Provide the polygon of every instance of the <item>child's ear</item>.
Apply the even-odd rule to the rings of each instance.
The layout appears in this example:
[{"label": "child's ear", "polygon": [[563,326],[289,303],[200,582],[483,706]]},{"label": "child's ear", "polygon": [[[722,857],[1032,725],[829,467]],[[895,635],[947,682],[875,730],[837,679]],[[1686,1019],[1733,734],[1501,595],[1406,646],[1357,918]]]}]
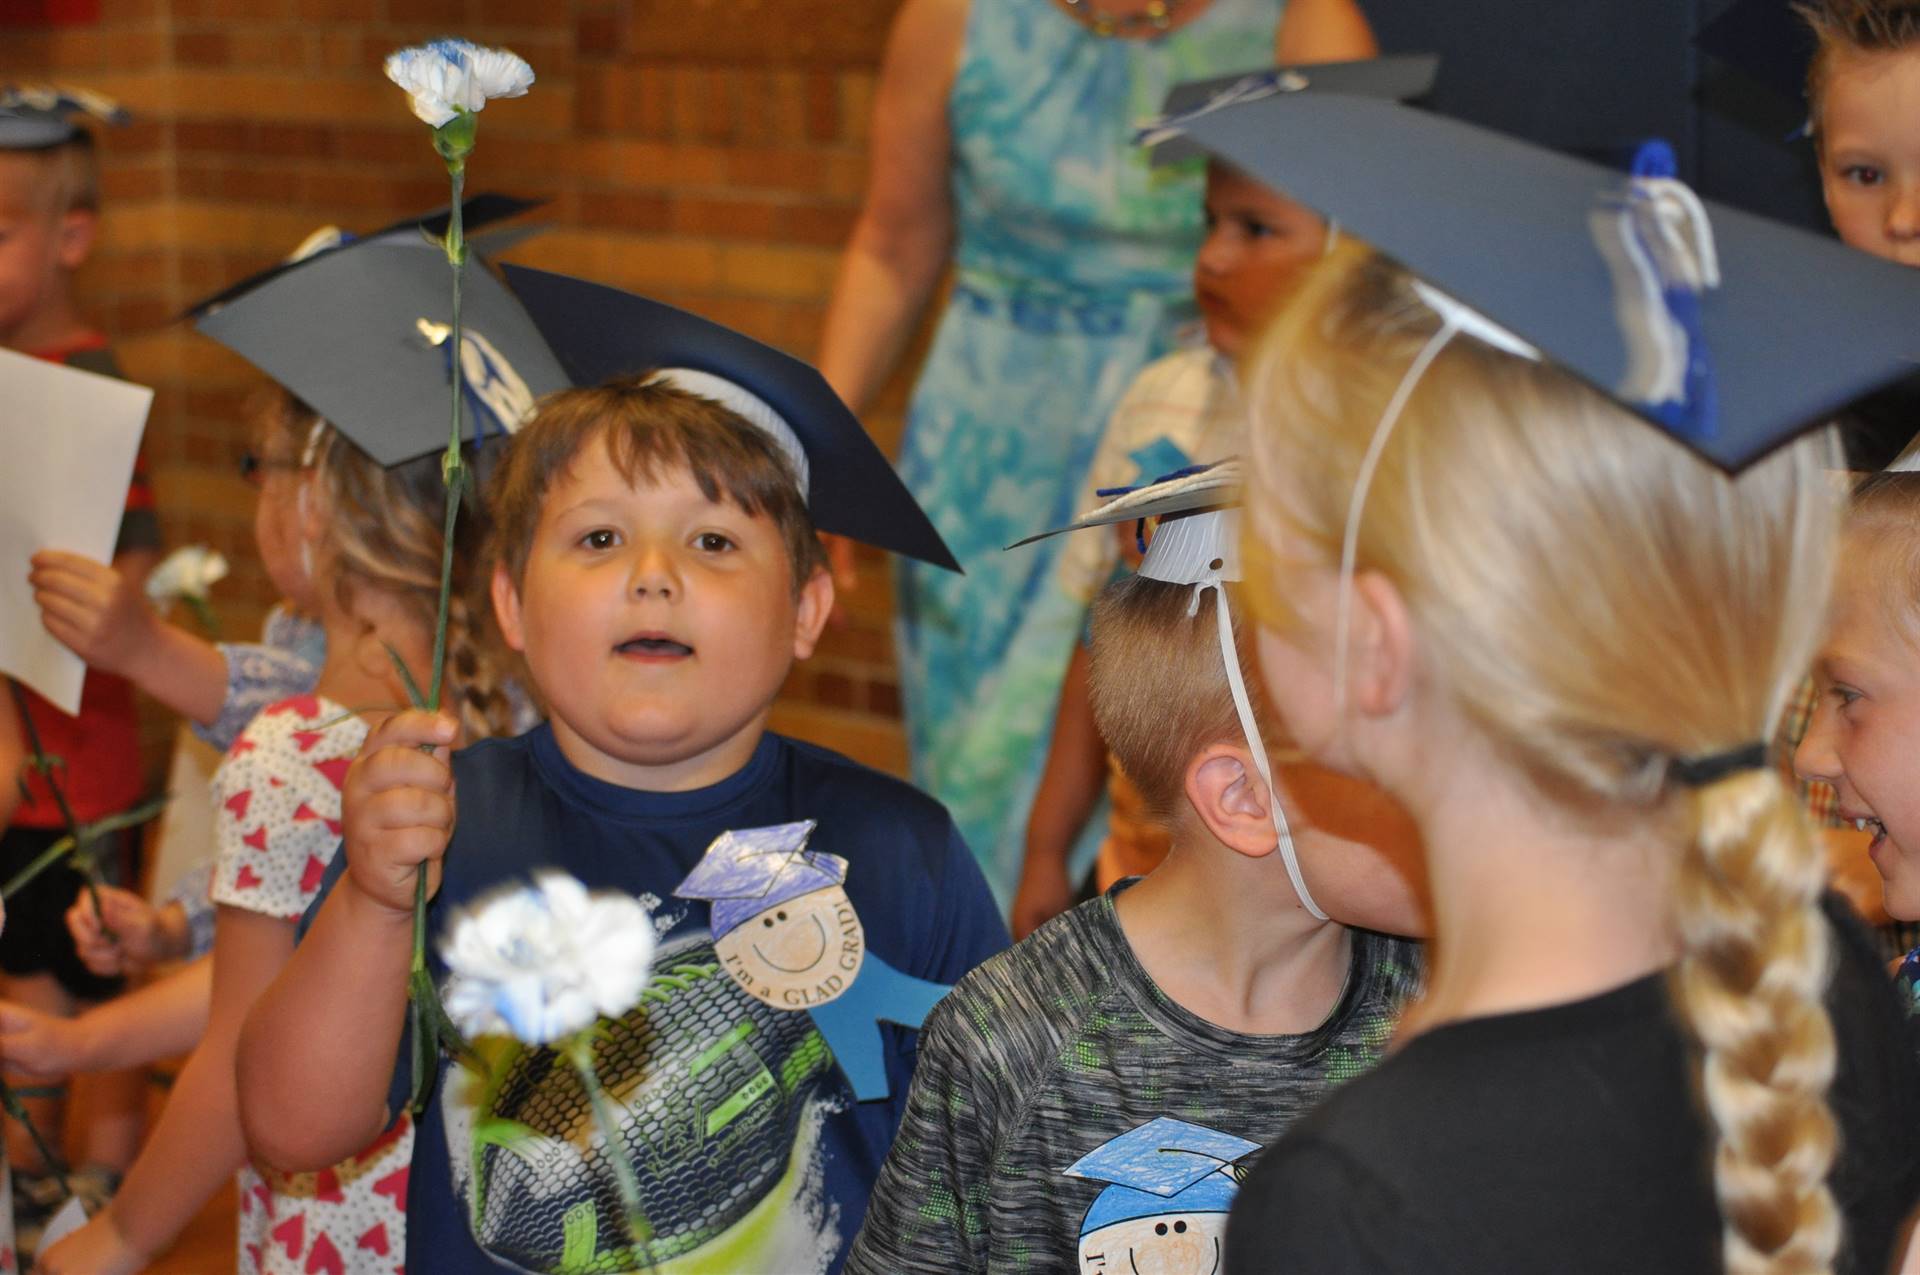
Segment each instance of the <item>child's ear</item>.
[{"label": "child's ear", "polygon": [[1277,849],[1277,835],[1271,814],[1271,793],[1254,765],[1252,754],[1245,746],[1222,742],[1204,748],[1188,765],[1184,785],[1186,796],[1204,825],[1221,843],[1250,858],[1262,858]]},{"label": "child's ear", "polygon": [[803,660],[811,656],[834,605],[835,591],[831,573],[826,568],[818,568],[800,589],[796,602],[796,618],[793,651],[795,660]]},{"label": "child's ear", "polygon": [[61,267],[68,270],[76,270],[85,262],[91,252],[97,237],[98,217],[92,210],[74,209],[63,214],[60,220],[57,239],[57,259]]},{"label": "child's ear", "polygon": [[1351,701],[1361,713],[1375,717],[1386,717],[1400,708],[1411,690],[1416,642],[1409,609],[1398,587],[1381,573],[1368,571],[1356,574],[1353,581],[1352,630],[1348,655],[1348,679]]},{"label": "child's ear", "polygon": [[504,563],[495,564],[491,577],[490,590],[496,617],[504,639],[510,649],[524,653],[525,646],[520,593]]}]

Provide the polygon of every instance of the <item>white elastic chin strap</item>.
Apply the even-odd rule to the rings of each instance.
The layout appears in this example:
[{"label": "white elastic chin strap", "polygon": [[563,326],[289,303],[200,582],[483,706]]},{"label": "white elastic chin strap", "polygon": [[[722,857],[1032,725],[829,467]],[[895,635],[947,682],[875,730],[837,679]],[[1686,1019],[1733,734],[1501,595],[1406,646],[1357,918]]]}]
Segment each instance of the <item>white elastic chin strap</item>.
[{"label": "white elastic chin strap", "polygon": [[790,463],[803,501],[810,501],[810,467],[805,449],[787,421],[769,404],[737,383],[709,372],[684,368],[665,368],[657,371],[648,383],[662,383],[711,400],[730,410],[767,435]]},{"label": "white elastic chin strap", "polygon": [[1237,716],[1258,772],[1267,787],[1269,808],[1277,837],[1277,847],[1294,890],[1305,910],[1319,921],[1329,919],[1313,899],[1304,880],[1261,733],[1258,728],[1241,671],[1224,584],[1242,579],[1238,560],[1239,510],[1230,508],[1163,521],[1157,529],[1137,573],[1146,578],[1194,586],[1188,616],[1196,616],[1202,593],[1211,588],[1215,596],[1219,646]]}]

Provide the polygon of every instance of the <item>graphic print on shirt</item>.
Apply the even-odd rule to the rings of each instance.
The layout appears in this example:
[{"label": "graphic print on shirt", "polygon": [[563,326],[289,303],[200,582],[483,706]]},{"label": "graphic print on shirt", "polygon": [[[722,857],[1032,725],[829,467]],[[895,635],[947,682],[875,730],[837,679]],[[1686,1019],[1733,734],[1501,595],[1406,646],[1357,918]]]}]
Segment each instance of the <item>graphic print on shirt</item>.
[{"label": "graphic print on shirt", "polygon": [[1081,1275],[1218,1275],[1223,1257],[1227,1215],[1243,1172],[1239,1163],[1262,1148],[1255,1142],[1171,1117],[1160,1117],[1106,1142],[1063,1170],[1064,1174],[1108,1183],[1082,1218],[1078,1252]]},{"label": "graphic print on shirt", "polygon": [[901,975],[867,949],[863,927],[844,889],[846,859],[805,849],[814,823],[721,833],[675,893],[712,902],[710,932],[692,932],[662,946],[639,1006],[602,1030],[594,1065],[616,1109],[653,1237],[644,1253],[627,1238],[611,1163],[576,1074],[554,1050],[492,1039],[481,1041],[486,1073],[453,1066],[441,1096],[456,1185],[478,1244],[514,1270],[572,1275],[651,1269],[666,1275],[760,1271],[815,1275],[825,1272],[844,1246],[839,1206],[828,1197],[819,1134],[823,1122],[863,1089],[888,1092],[879,1018],[917,1026],[946,987]]},{"label": "graphic print on shirt", "polygon": [[682,898],[710,900],[713,944],[729,977],[755,999],[780,1011],[808,1013],[858,1102],[889,1097],[879,1024],[884,1021],[916,1029],[950,987],[904,974],[867,950],[863,926],[844,888],[849,864],[840,856],[808,848],[816,822],[806,821],[726,832],[717,837],[675,893]]}]

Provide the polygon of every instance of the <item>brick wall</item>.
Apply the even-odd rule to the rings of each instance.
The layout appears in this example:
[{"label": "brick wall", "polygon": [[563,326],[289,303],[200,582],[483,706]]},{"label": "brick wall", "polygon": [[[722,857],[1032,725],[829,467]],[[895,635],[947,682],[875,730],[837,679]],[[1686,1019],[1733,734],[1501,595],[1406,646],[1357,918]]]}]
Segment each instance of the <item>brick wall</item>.
[{"label": "brick wall", "polygon": [[[539,80],[528,97],[487,107],[468,186],[546,198],[550,232],[513,250],[510,259],[614,283],[693,309],[804,356],[814,353],[836,261],[858,206],[875,69],[896,0],[100,0],[100,21],[82,27],[0,26],[0,77],[61,79],[107,91],[137,111],[138,123],[103,136],[105,215],[102,247],[81,275],[84,303],[114,335],[128,374],[159,391],[147,439],[170,543],[212,542],[237,568],[216,599],[226,632],[251,633],[273,594],[251,551],[251,493],[232,472],[247,433],[238,408],[257,378],[247,364],[168,319],[197,297],[282,255],[320,223],[364,230],[446,199],[446,187],[425,133],[379,68],[390,49],[448,32],[512,48],[533,63]],[[886,568],[877,552],[862,558],[861,584],[814,659],[795,671],[780,709],[779,724],[896,770],[904,764],[887,622]],[[903,382],[895,382],[871,423],[888,449],[896,441]]]}]

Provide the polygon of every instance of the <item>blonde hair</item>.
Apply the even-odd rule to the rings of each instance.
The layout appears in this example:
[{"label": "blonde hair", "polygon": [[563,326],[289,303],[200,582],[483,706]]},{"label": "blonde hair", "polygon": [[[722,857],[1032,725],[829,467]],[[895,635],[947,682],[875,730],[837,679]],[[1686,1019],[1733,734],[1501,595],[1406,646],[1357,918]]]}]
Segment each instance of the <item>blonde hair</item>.
[{"label": "blonde hair", "polygon": [[[1566,374],[1458,335],[1434,356],[1380,455],[1357,535],[1355,570],[1384,574],[1405,596],[1440,684],[1506,759],[1548,799],[1604,826],[1670,836],[1681,856],[1675,906],[1683,952],[1673,979],[1676,1003],[1702,1048],[1701,1087],[1717,1138],[1715,1172],[1728,1272],[1826,1271],[1839,1247],[1842,1219],[1826,1182],[1838,1135],[1826,1098],[1836,1051],[1822,996],[1829,974],[1828,931],[1818,906],[1824,867],[1795,799],[1772,767],[1741,770],[1694,791],[1672,781],[1672,763],[1762,741],[1814,653],[1821,610],[1795,601],[1826,595],[1837,524],[1837,502],[1823,471],[1838,455],[1831,438],[1802,439],[1731,479]],[[1259,349],[1247,379],[1253,419],[1248,559],[1254,609],[1264,624],[1293,624],[1271,546],[1280,537],[1335,565],[1364,453],[1403,374],[1441,325],[1398,269],[1349,242],[1325,261]]]},{"label": "blonde hair", "polygon": [[[1193,609],[1194,587],[1131,574],[1108,585],[1094,602],[1090,641],[1090,697],[1097,727],[1116,763],[1138,790],[1149,814],[1166,826],[1176,823],[1184,802],[1186,768],[1200,751],[1223,740],[1246,744],[1222,661],[1214,602],[1209,598]],[[1274,737],[1253,670],[1242,660],[1242,673],[1264,738]],[[1240,652],[1238,609],[1229,605],[1236,632],[1236,653]]]},{"label": "blonde hair", "polygon": [[0,151],[0,156],[14,156],[31,171],[24,194],[39,213],[55,217],[76,211],[98,213],[101,201],[98,155],[91,134],[83,130],[66,141],[41,149]]},{"label": "blonde hair", "polygon": [[[350,611],[358,590],[377,590],[399,600],[430,633],[437,618],[446,495],[441,482],[439,452],[390,469],[380,465],[299,400],[281,390],[267,422],[284,433],[298,455],[311,467],[327,498],[326,545],[337,571],[332,582],[338,604]],[[513,733],[513,709],[505,688],[514,666],[496,627],[487,595],[491,561],[485,554],[486,520],[471,504],[463,510],[455,532],[453,585],[447,631],[445,707],[459,718],[466,740]],[[430,669],[411,669],[411,674],[425,693]]]},{"label": "blonde hair", "polygon": [[1920,4],[1912,0],[1809,0],[1791,6],[1811,29],[1817,43],[1807,71],[1806,93],[1816,146],[1821,143],[1820,118],[1825,92],[1832,79],[1835,61],[1842,55],[1894,53],[1920,46]]},{"label": "blonde hair", "polygon": [[1864,480],[1854,491],[1846,523],[1850,551],[1859,553],[1879,592],[1884,612],[1897,631],[1920,643],[1920,472],[1877,473]]}]

